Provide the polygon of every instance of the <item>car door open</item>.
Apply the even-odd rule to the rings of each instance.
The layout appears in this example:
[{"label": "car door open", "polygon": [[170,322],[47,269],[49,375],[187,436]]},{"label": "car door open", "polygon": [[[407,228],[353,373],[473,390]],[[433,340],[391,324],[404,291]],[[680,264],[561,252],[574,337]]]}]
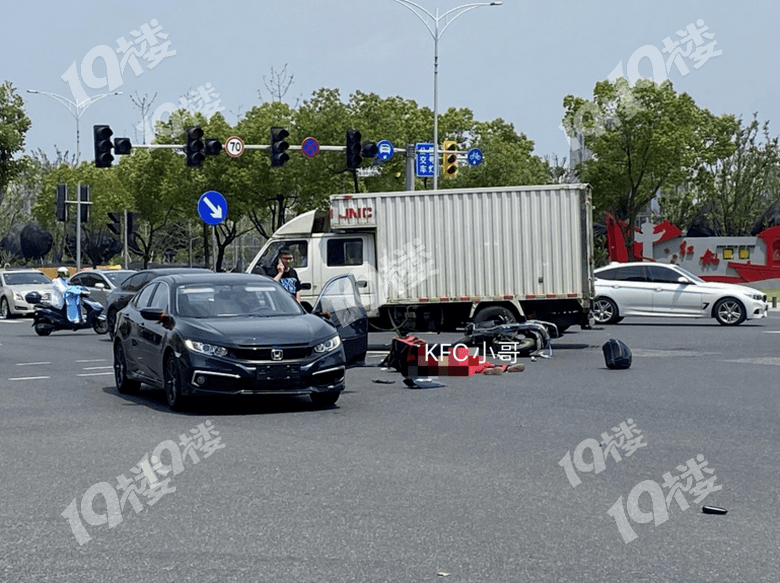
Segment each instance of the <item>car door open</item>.
[{"label": "car door open", "polygon": [[332,278],[324,285],[312,312],[318,315],[324,315],[329,314],[329,320],[337,329],[343,344],[348,367],[358,366],[364,364],[367,348],[368,318],[360,300],[356,282],[353,276],[349,274],[344,274]]}]

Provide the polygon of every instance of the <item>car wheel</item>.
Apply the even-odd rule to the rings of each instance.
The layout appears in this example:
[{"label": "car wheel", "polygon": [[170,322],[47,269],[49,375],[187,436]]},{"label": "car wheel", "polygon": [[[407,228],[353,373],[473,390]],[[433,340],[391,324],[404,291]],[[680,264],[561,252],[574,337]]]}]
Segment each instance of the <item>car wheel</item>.
[{"label": "car wheel", "polygon": [[500,306],[490,306],[482,309],[477,312],[473,320],[475,324],[492,321],[497,321],[503,323],[513,323],[517,322],[517,319],[513,312],[507,308]]},{"label": "car wheel", "polygon": [[311,393],[310,397],[314,405],[319,407],[323,407],[332,406],[336,403],[340,396],[340,392],[327,392],[323,393]]},{"label": "car wheel", "polygon": [[40,336],[46,336],[50,335],[53,330],[50,325],[43,323],[35,323],[34,328],[36,333]]},{"label": "car wheel", "polygon": [[106,319],[108,330],[111,339],[113,340],[115,332],[114,331],[115,328],[117,311],[112,308],[107,312]]},{"label": "car wheel", "polygon": [[182,411],[186,404],[186,399],[182,393],[182,383],[180,367],[174,355],[170,354],[166,360],[165,366],[164,385],[167,401],[169,406],[172,411]]},{"label": "car wheel", "polygon": [[141,383],[127,377],[127,363],[123,347],[120,342],[116,342],[114,350],[114,368],[115,382],[117,389],[120,394],[133,394],[139,392]]},{"label": "car wheel", "polygon": [[593,309],[592,310],[595,321],[600,324],[609,324],[616,323],[623,318],[618,318],[618,308],[614,301],[605,297],[597,297],[594,301]]},{"label": "car wheel", "polygon": [[3,296],[0,300],[0,320],[5,320],[11,317],[10,311],[7,299]]},{"label": "car wheel", "polygon": [[744,306],[739,300],[732,298],[723,298],[716,303],[714,309],[714,313],[716,320],[722,325],[731,326],[741,324],[746,318],[746,311]]}]

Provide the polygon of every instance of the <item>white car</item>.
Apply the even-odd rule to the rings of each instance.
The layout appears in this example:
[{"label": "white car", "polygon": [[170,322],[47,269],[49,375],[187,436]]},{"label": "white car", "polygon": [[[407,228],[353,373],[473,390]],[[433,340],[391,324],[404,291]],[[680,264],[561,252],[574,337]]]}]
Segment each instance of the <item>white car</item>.
[{"label": "white car", "polygon": [[35,306],[25,301],[25,295],[33,290],[41,294],[43,301],[48,301],[50,297],[52,280],[40,271],[31,269],[9,270],[0,270],[0,320],[4,320],[16,315],[33,315]]},{"label": "white car", "polygon": [[737,325],[748,319],[757,319],[767,317],[766,296],[758,290],[745,286],[705,281],[677,265],[645,262],[615,263],[594,271],[596,296],[593,305],[594,319],[601,324],[609,324],[618,322],[627,316],[700,317],[714,317],[721,325]]}]

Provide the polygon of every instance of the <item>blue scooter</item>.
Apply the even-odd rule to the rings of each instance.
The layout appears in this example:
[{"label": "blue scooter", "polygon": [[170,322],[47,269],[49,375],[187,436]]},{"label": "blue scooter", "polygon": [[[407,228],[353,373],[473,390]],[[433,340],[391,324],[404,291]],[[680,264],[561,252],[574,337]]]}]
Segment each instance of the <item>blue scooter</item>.
[{"label": "blue scooter", "polygon": [[53,331],[62,330],[78,330],[92,328],[98,334],[106,334],[109,330],[109,326],[101,304],[88,299],[90,292],[85,287],[69,286],[65,293],[65,304],[60,310],[47,303],[42,303],[40,294],[36,292],[29,292],[25,297],[27,302],[35,305],[33,324],[36,333],[40,336],[49,336]]}]

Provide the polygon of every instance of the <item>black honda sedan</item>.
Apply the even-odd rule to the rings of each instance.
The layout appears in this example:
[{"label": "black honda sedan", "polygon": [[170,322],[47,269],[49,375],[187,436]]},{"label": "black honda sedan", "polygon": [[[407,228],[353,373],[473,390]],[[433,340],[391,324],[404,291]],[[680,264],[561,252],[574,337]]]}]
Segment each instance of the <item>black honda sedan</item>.
[{"label": "black honda sedan", "polygon": [[137,392],[142,382],[165,390],[168,403],[172,410],[182,410],[191,395],[309,395],[316,406],[334,405],[345,386],[345,368],[364,363],[367,346],[367,317],[359,299],[354,278],[350,275],[336,276],[325,285],[313,313],[309,315],[280,284],[262,275],[217,273],[160,276],[142,289],[118,315],[114,347],[114,372],[118,391],[124,394]]}]

